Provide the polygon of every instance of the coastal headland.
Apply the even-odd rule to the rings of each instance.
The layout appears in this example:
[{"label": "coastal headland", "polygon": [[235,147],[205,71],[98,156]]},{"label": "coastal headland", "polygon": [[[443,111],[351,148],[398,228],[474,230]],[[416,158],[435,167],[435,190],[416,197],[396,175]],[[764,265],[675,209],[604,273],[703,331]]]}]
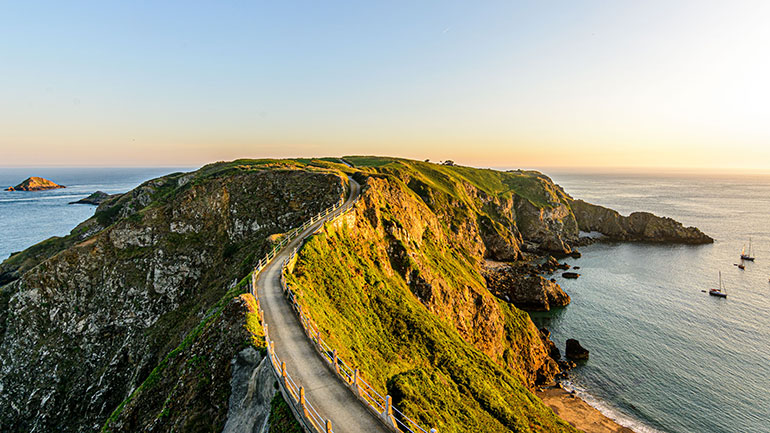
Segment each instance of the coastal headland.
[{"label": "coastal headland", "polygon": [[[569,306],[570,296],[548,275],[565,267],[557,258],[580,253],[581,231],[596,231],[614,240],[695,244],[714,242],[699,230],[653,214],[623,216],[576,200],[541,172],[517,170],[507,172],[384,157],[352,156],[340,159],[240,160],[210,164],[191,173],[175,173],[148,181],[131,191],[103,198],[94,215],[65,236],[52,238],[11,256],[0,265],[0,423],[0,430],[111,431],[222,429],[235,419],[292,424],[293,420],[264,365],[265,343],[254,300],[246,291],[252,267],[290,231],[347,196],[350,178],[361,185],[360,198],[350,211],[307,238],[285,276],[305,314],[312,318],[316,330],[357,373],[412,421],[446,432],[575,432],[582,420],[602,416],[589,406],[571,409],[570,396],[538,393],[570,369],[545,330],[537,329],[526,311]],[[246,391],[263,396],[253,406],[254,416],[243,417],[233,400]]]}]

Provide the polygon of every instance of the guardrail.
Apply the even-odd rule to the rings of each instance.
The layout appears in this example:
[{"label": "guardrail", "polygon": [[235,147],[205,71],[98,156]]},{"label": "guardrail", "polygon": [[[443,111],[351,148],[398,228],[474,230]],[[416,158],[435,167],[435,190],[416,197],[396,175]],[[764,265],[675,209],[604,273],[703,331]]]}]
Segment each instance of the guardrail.
[{"label": "guardrail", "polygon": [[[337,356],[337,350],[331,347],[323,340],[317,327],[307,311],[298,303],[295,293],[287,285],[283,271],[291,260],[297,255],[298,247],[281,265],[281,283],[284,293],[296,312],[306,334],[324,361],[358,398],[368,408],[392,430],[398,433],[437,433],[436,428],[427,431],[392,405],[392,399],[390,395],[383,396],[364,380],[358,369],[354,369]],[[324,218],[331,221],[345,213],[357,203],[358,197],[346,205],[342,199],[334,205],[312,217],[301,226],[290,231],[257,263],[252,274],[251,294],[255,297],[265,336],[268,354],[274,372],[279,380],[280,388],[290,407],[302,424],[306,431],[318,433],[333,433],[331,421],[325,418],[317,411],[306,397],[304,387],[299,387],[286,370],[286,366],[275,352],[274,343],[269,337],[268,325],[265,321],[257,293],[257,276],[278,254],[284,247],[313,224]]]},{"label": "guardrail", "polygon": [[[408,417],[392,405],[392,399],[390,395],[383,396],[379,393],[368,383],[364,379],[358,369],[354,369],[338,356],[337,350],[328,345],[321,336],[317,326],[310,316],[309,312],[298,301],[295,293],[287,284],[283,272],[281,278],[281,283],[284,293],[295,311],[304,330],[314,347],[334,372],[348,387],[374,414],[382,419],[387,426],[404,433],[437,433],[436,429],[426,430]],[[281,264],[284,269],[296,255],[299,249],[295,249],[289,257]]]}]

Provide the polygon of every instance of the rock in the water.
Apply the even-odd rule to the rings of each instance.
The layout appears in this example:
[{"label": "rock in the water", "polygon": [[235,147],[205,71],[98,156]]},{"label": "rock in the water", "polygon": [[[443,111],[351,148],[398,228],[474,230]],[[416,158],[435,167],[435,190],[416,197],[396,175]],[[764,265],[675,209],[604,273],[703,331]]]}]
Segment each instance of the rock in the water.
[{"label": "rock in the water", "polygon": [[65,188],[65,186],[57,184],[49,180],[43,178],[37,177],[30,177],[21,183],[13,187],[6,188],[6,191],[37,191],[62,188]]},{"label": "rock in the water", "polygon": [[577,279],[580,275],[579,273],[573,272],[564,272],[563,274],[562,272],[562,277],[570,279]]},{"label": "rock in the water", "polygon": [[589,358],[589,351],[583,347],[581,345],[578,340],[574,339],[568,339],[566,342],[565,354],[567,358],[575,360],[583,360]]},{"label": "rock in the water", "polygon": [[83,204],[98,205],[111,197],[111,195],[100,191],[96,191],[87,197],[73,202],[69,202],[69,204]]}]

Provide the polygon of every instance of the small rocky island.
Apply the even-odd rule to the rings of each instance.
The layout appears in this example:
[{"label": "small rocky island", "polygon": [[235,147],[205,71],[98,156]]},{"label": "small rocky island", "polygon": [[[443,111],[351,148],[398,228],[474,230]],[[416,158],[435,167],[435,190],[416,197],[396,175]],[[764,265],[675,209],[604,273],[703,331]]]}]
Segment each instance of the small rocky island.
[{"label": "small rocky island", "polygon": [[9,187],[4,190],[7,191],[38,191],[54,189],[65,188],[65,186],[57,184],[49,180],[39,177],[33,177],[28,178],[24,181],[14,187]]},{"label": "small rocky island", "polygon": [[99,205],[103,202],[111,197],[111,195],[101,191],[96,191],[87,197],[73,202],[69,202],[69,204],[82,204]]}]

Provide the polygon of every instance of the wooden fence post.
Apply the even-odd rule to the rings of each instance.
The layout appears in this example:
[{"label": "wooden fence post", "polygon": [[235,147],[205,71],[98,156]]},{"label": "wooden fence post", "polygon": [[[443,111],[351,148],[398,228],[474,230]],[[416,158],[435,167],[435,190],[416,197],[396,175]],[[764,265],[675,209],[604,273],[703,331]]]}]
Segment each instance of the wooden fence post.
[{"label": "wooden fence post", "polygon": [[307,409],[306,406],[306,402],[305,391],[304,387],[300,387],[300,404],[303,414],[306,418],[309,418],[309,414]]},{"label": "wooden fence post", "polygon": [[397,428],[397,424],[393,416],[393,412],[392,399],[390,395],[386,395],[385,402],[385,409],[383,415],[382,413],[383,418],[388,425]]},{"label": "wooden fence post", "polygon": [[386,418],[390,417],[392,414],[392,402],[391,397],[390,395],[386,395],[385,402],[385,410],[383,414]]}]

